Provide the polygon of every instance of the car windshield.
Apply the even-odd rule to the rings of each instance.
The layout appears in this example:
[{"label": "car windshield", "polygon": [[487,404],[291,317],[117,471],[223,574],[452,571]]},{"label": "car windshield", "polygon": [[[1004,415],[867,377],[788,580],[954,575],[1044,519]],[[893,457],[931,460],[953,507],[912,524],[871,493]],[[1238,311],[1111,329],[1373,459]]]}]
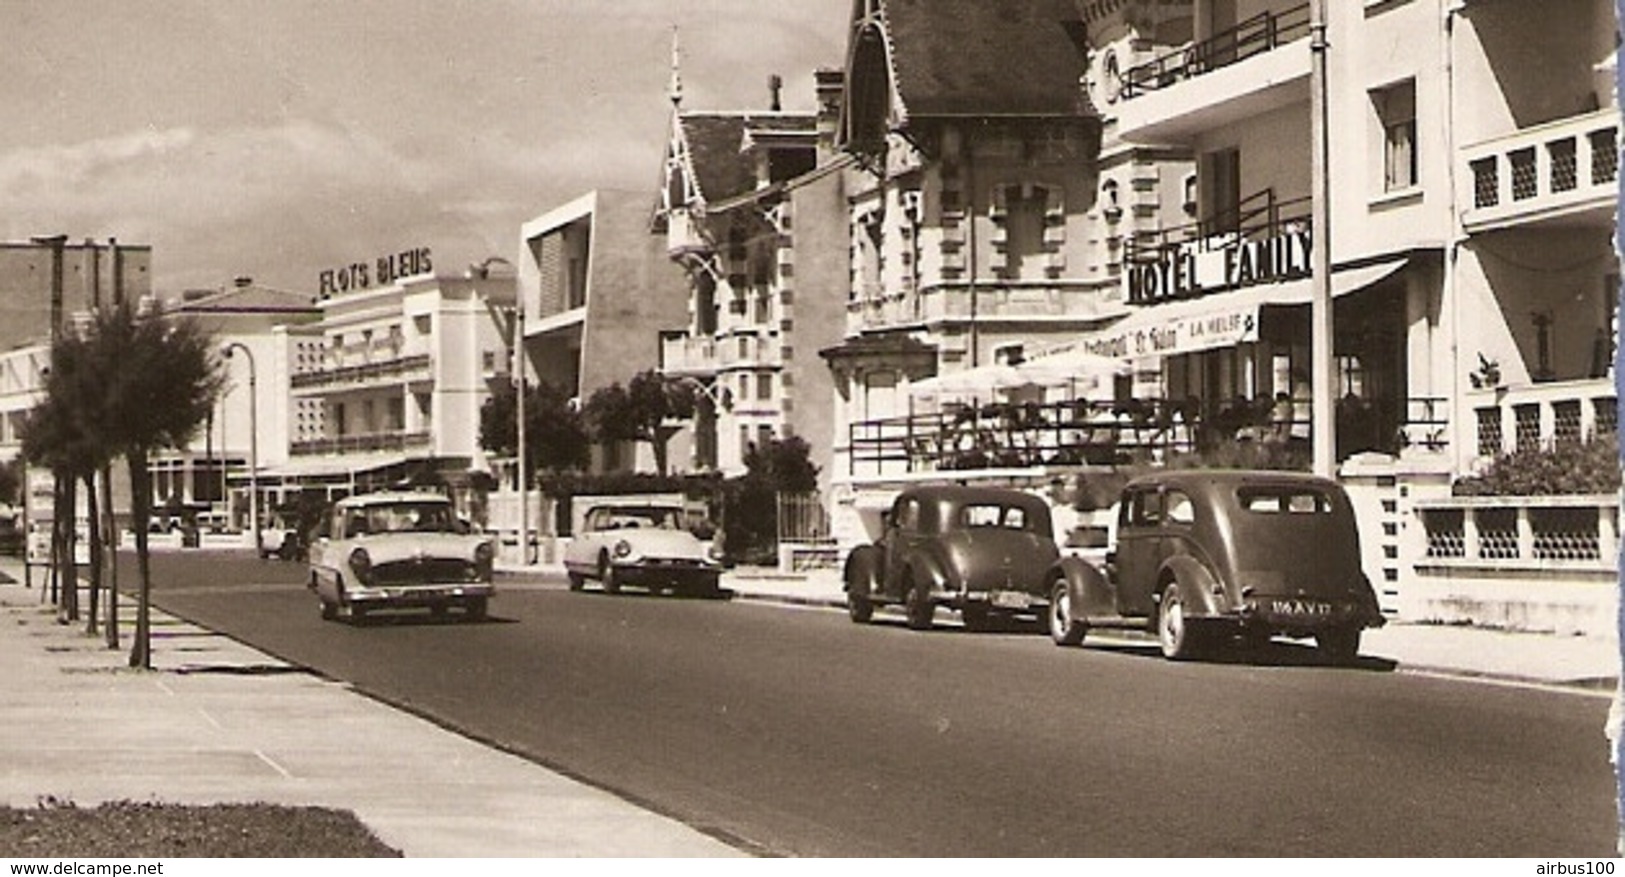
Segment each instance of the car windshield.
[{"label": "car windshield", "polygon": [[433,502],[403,502],[368,506],[351,512],[347,529],[352,535],[409,532],[436,532],[447,533],[456,531],[455,519],[449,504]]},{"label": "car windshield", "polygon": [[596,530],[633,529],[638,528],[673,530],[682,529],[682,513],[680,509],[669,507],[613,507],[594,509],[590,515],[589,529]]}]

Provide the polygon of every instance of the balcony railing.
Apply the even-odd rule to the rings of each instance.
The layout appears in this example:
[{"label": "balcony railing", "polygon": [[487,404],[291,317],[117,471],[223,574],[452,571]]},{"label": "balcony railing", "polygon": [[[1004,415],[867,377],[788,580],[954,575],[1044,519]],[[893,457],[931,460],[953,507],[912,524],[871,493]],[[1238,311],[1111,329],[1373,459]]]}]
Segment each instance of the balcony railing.
[{"label": "balcony railing", "polygon": [[1126,100],[1188,80],[1269,51],[1308,36],[1310,23],[1309,4],[1304,4],[1279,12],[1262,12],[1209,38],[1161,55],[1150,61],[1130,68],[1122,74],[1121,97]]},{"label": "balcony railing", "polygon": [[292,443],[290,450],[292,454],[297,456],[376,452],[381,451],[399,451],[428,446],[432,441],[431,433],[426,432],[396,432],[364,434]]},{"label": "balcony railing", "polygon": [[1613,570],[1618,542],[1619,497],[1612,495],[1589,496],[1503,497],[1464,497],[1419,501],[1416,510],[1425,534],[1424,563],[1437,565],[1496,566],[1510,569],[1540,567],[1577,567]]},{"label": "balcony railing", "polygon": [[717,357],[716,342],[711,337],[696,337],[688,335],[669,335],[661,338],[661,349],[660,372],[673,375],[690,374],[710,374],[715,372],[720,364]]},{"label": "balcony railing", "polygon": [[928,286],[920,290],[849,301],[847,315],[848,333],[931,322],[975,319],[979,320],[1024,319],[1044,320],[1098,317],[1108,312],[1107,305],[1121,301],[1121,283],[989,282],[985,284],[955,283]]},{"label": "balcony railing", "polygon": [[1278,199],[1272,189],[1264,189],[1245,198],[1234,208],[1197,222],[1156,231],[1142,231],[1125,240],[1125,262],[1130,263],[1152,263],[1190,249],[1202,252],[1222,248],[1240,241],[1263,240],[1278,236],[1290,229],[1311,229],[1311,197]]},{"label": "balcony railing", "polygon": [[367,382],[385,378],[392,378],[420,372],[427,373],[430,367],[430,356],[426,353],[383,361],[296,373],[290,376],[290,385],[294,388],[302,388]]},{"label": "balcony railing", "polygon": [[1561,214],[1576,210],[1594,209],[1611,217],[1618,174],[1618,118],[1616,110],[1610,109],[1545,124],[1464,148],[1462,154],[1472,188],[1463,220],[1469,230],[1498,222],[1528,218],[1547,213]]},{"label": "balcony railing", "polygon": [[1605,378],[1542,384],[1524,388],[1469,391],[1468,398],[1473,405],[1476,424],[1476,453],[1482,457],[1493,457],[1520,450],[1548,448],[1560,443],[1582,441],[1617,432],[1617,399],[1612,383]]}]

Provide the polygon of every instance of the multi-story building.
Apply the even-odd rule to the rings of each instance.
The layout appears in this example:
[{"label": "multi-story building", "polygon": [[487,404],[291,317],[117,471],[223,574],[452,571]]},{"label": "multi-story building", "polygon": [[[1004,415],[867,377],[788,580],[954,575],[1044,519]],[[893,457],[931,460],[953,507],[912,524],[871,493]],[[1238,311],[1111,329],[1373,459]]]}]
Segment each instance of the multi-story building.
[{"label": "multi-story building", "polygon": [[[660,367],[660,333],[686,324],[686,293],[683,272],[667,258],[662,242],[650,233],[651,204],[647,193],[597,189],[524,224],[518,270],[519,297],[524,315],[524,359],[539,380],[566,389],[583,404],[599,389],[615,384],[626,385],[634,375]],[[649,468],[634,457],[650,449],[602,445],[594,447],[594,469]],[[681,460],[688,456],[674,446],[671,460]]]},{"label": "multi-story building", "polygon": [[686,273],[689,289],[687,326],[661,336],[661,371],[670,378],[692,380],[704,390],[694,424],[694,467],[741,474],[747,448],[793,435],[804,439],[824,479],[830,470],[832,383],[817,351],[841,340],[844,322],[846,204],[832,150],[842,82],[837,70],[817,73],[819,109],[814,113],[784,113],[773,93],[773,109],[763,112],[707,112],[682,109],[680,89],[672,89],[673,113],[654,231],[665,235],[667,253]]},{"label": "multi-story building", "polygon": [[837,505],[849,505],[852,479],[887,476],[908,469],[915,450],[876,443],[869,436],[910,412],[912,386],[924,380],[1003,362],[1016,363],[1042,349],[1070,342],[1120,312],[1121,288],[1102,267],[1090,217],[1099,196],[1100,123],[1083,86],[1087,49],[1074,4],[1044,0],[1015,3],[926,3],[919,0],[862,0],[853,5],[838,144],[853,162],[843,173],[849,208],[850,266],[845,340],[821,351],[837,381],[834,471]]},{"label": "multi-story building", "polygon": [[53,326],[75,314],[86,313],[100,304],[121,300],[139,301],[151,295],[151,246],[145,245],[100,244],[88,238],[82,242],[64,241],[61,245],[60,280],[61,300],[53,304],[53,265],[57,248],[42,242],[0,242],[0,301],[5,309],[6,319],[0,322],[0,350],[8,350],[49,338]]},{"label": "multi-story building", "polygon": [[514,277],[471,271],[464,276],[423,270],[338,290],[318,299],[319,321],[285,329],[286,340],[276,344],[290,365],[286,428],[289,441],[287,463],[259,472],[260,489],[276,498],[295,488],[321,489],[332,497],[403,484],[431,484],[446,489],[468,509],[483,471],[478,439],[480,411],[494,382],[510,380],[512,358],[510,345],[516,298]]}]

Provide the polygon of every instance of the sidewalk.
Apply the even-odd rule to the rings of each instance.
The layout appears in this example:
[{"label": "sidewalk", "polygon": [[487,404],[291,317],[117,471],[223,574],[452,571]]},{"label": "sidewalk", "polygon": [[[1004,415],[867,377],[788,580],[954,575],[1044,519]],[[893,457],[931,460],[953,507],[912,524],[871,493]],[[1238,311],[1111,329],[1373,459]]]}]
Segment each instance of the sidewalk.
[{"label": "sidewalk", "polygon": [[23,588],[20,563],[4,557],[0,570],[16,581],[0,584],[0,693],[8,719],[0,747],[0,803],[26,809],[48,795],[84,807],[117,800],[194,804],[267,802],[289,805],[319,805],[351,810],[385,843],[412,857],[724,857],[744,854],[698,831],[521,759],[493,749],[269,657],[233,640],[154,611],[152,673],[126,667],[133,610],[125,612],[125,648],[113,652],[76,625],[58,625],[36,589]]}]

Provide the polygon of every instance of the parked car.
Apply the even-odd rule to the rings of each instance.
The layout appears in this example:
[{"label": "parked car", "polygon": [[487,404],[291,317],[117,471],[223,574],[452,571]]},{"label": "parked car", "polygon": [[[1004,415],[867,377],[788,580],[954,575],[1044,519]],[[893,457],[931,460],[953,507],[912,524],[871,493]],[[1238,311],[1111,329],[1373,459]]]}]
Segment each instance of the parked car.
[{"label": "parked car", "polygon": [[1050,584],[1059,555],[1053,534],[1049,507],[1043,498],[1016,490],[959,486],[920,486],[903,490],[883,517],[882,533],[873,544],[859,546],[849,554],[844,569],[844,584],[850,617],[857,623],[869,622],[876,604],[903,604],[911,629],[930,629],[939,605],[959,611],[967,628],[983,628],[997,615],[1044,614],[1050,597]]},{"label": "parked car", "polygon": [[704,545],[686,526],[686,512],[680,504],[613,502],[590,507],[584,516],[582,530],[572,539],[563,556],[571,590],[581,590],[588,578],[598,581],[606,593],[617,593],[624,586],[634,586],[656,591],[666,590],[700,596],[718,596],[721,567]]},{"label": "parked car", "polygon": [[1049,619],[1050,636],[1059,645],[1078,645],[1091,627],[1147,627],[1157,634],[1163,655],[1177,660],[1194,656],[1207,646],[1237,638],[1257,646],[1275,636],[1314,637],[1320,650],[1336,661],[1349,661],[1357,655],[1363,630],[1384,624],[1373,587],[1362,572],[1356,519],[1347,495],[1336,481],[1299,473],[1264,471],[1168,470],[1129,481],[1121,493],[1115,543],[1101,566],[1079,557],[1064,558],[1052,582]]},{"label": "parked car", "polygon": [[493,588],[494,547],[489,538],[470,533],[458,520],[448,499],[435,493],[391,492],[348,497],[336,503],[316,542],[309,547],[309,586],[320,599],[322,618],[331,620],[345,613],[354,621],[378,609],[426,608],[439,615],[451,607],[461,608],[471,620],[485,617]]}]

